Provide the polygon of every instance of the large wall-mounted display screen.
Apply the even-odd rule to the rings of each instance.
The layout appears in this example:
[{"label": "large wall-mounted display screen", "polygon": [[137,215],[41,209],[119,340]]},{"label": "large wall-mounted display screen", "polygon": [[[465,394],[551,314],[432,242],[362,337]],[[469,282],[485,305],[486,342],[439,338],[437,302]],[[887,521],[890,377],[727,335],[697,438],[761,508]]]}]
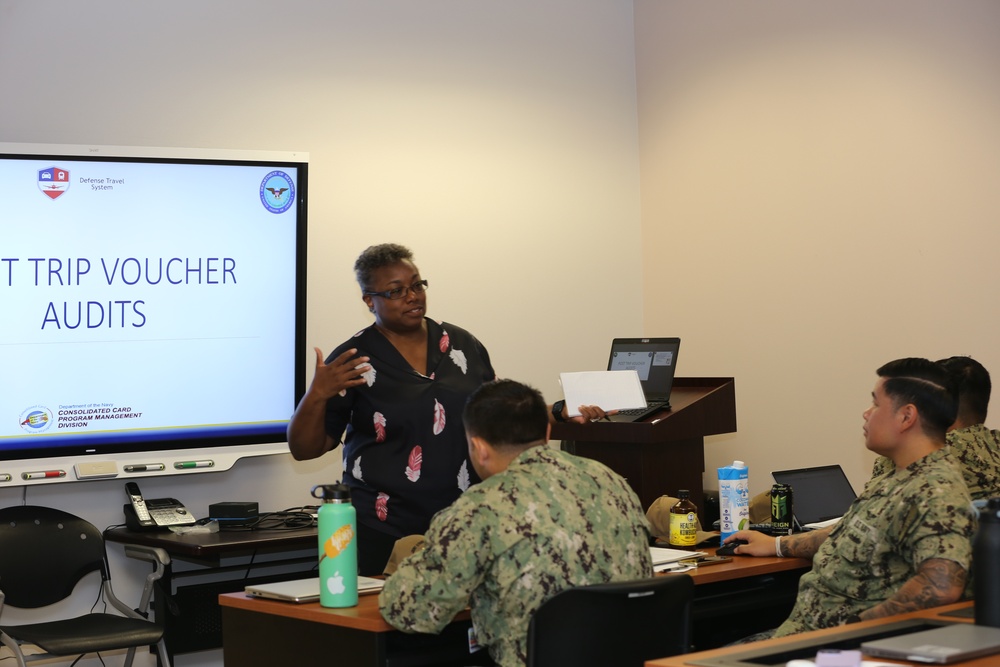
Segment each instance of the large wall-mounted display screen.
[{"label": "large wall-mounted display screen", "polygon": [[0,474],[6,461],[60,457],[88,457],[202,447],[235,447],[284,441],[287,422],[304,388],[304,360],[307,155],[300,153],[223,152],[196,150],[0,144],[0,181],[4,187],[0,257],[0,370]]}]

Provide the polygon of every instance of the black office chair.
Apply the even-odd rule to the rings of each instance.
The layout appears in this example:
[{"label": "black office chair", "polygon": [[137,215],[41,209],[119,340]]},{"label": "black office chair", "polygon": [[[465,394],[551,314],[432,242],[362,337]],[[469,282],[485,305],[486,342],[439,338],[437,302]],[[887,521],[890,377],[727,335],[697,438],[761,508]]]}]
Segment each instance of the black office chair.
[{"label": "black office chair", "polygon": [[[146,578],[138,609],[131,609],[115,596],[112,590],[103,537],[98,529],[85,520],[57,509],[35,506],[14,506],[0,509],[0,621],[5,605],[20,608],[36,608],[45,607],[69,598],[80,581],[91,572],[99,571],[102,582],[94,605],[94,590],[84,585],[74,598],[87,599],[87,605],[99,610],[73,618],[15,625],[0,622],[0,641],[14,653],[19,667],[25,667],[26,663],[58,656],[70,657],[94,652],[127,649],[125,666],[130,667],[137,647],[156,645],[161,666],[170,666],[163,639],[163,626],[145,617],[155,581],[162,577],[169,556],[161,549],[146,547],[127,547],[130,556],[150,561],[156,567]],[[46,653],[25,655],[21,645],[34,645]],[[108,602],[123,615],[105,613]]]},{"label": "black office chair", "polygon": [[646,660],[684,653],[690,649],[690,608],[694,587],[692,578],[685,574],[672,574],[643,580],[576,587],[562,591],[545,602],[532,616],[528,630],[527,667],[558,667],[565,664],[580,667],[641,667]]}]

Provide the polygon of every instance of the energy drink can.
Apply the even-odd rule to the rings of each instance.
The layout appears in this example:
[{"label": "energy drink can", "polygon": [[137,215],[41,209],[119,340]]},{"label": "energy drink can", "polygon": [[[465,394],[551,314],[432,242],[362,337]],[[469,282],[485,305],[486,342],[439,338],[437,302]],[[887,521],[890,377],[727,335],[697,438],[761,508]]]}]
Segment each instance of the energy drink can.
[{"label": "energy drink can", "polygon": [[790,485],[777,483],[772,486],[770,497],[771,513],[771,535],[790,535],[793,531],[793,491]]}]

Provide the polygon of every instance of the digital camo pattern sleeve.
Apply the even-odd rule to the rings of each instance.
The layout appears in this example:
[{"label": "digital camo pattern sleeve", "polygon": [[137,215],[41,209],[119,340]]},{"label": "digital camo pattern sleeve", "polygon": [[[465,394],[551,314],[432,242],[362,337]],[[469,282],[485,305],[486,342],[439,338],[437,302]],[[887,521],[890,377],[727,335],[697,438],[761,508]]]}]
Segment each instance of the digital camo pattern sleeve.
[{"label": "digital camo pattern sleeve", "polygon": [[472,617],[481,643],[487,646],[499,665],[520,665],[525,660],[528,619],[543,601],[569,586],[648,577],[653,574],[648,545],[648,524],[637,499],[625,481],[600,464],[539,445],[521,454],[505,471],[474,486],[432,521],[425,550],[405,561],[387,583],[380,597],[381,613],[392,626],[413,631],[438,632],[468,603],[472,608]]},{"label": "digital camo pattern sleeve", "polygon": [[876,484],[869,483],[814,556],[813,569],[802,577],[796,604],[788,620],[778,628],[777,636],[842,624],[892,597],[910,579],[916,575],[922,563],[930,559],[943,559],[954,562],[964,571],[969,568],[974,521],[970,510],[971,500],[961,476],[945,448],[923,458],[906,469],[892,472]]},{"label": "digital camo pattern sleeve", "polygon": [[1000,431],[990,429],[980,424],[949,432],[947,440],[949,448],[953,457],[961,467],[963,477],[973,500],[984,499],[1000,496]]}]

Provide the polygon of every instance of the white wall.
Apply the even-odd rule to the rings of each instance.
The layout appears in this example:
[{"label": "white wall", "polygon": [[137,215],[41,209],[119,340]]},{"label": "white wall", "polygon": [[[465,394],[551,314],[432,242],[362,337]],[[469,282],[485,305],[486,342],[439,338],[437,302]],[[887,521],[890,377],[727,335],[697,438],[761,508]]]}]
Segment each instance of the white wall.
[{"label": "white wall", "polygon": [[644,330],[682,336],[679,373],[736,376],[739,433],[712,439],[707,448],[706,485],[714,485],[714,469],[738,456],[750,463],[752,492],[769,489],[771,470],[840,462],[859,491],[870,475],[873,456],[864,449],[861,428],[878,365],[898,357],[972,355],[1000,376],[995,260],[1000,233],[996,218],[1000,203],[1000,41],[1000,4],[986,0],[894,0],[803,3],[792,0],[677,2],[635,0],[645,283],[664,287],[644,292]]},{"label": "white wall", "polygon": [[[117,0],[52,3],[9,0],[0,6],[0,141],[308,150],[312,156],[309,340],[327,350],[368,322],[350,273],[352,260],[365,245],[390,240],[410,244],[431,287],[430,314],[470,328],[489,346],[498,370],[556,395],[558,371],[600,368],[613,335],[680,335],[684,341],[680,374],[736,376],[739,433],[709,439],[707,483],[715,467],[738,455],[750,462],[754,491],[766,488],[769,469],[839,461],[859,487],[872,460],[860,443],[860,419],[879,364],[898,356],[971,354],[996,371],[1000,365],[992,334],[998,320],[992,271],[1000,148],[1000,46],[996,42],[1000,6],[991,1],[890,0],[803,4],[792,0],[634,1],[619,0],[516,0],[489,4],[460,0],[370,0],[135,3]],[[276,457],[244,462],[228,473],[148,480],[147,496],[177,495],[199,513],[218,500],[257,500],[268,510],[301,504],[311,484],[340,476],[339,461],[298,464]],[[26,500],[76,510],[100,526],[120,522],[121,482],[106,481],[30,488]],[[180,656],[178,665],[221,664],[218,652]],[[21,489],[5,489],[0,503],[21,502]]]},{"label": "white wall", "polygon": [[[610,337],[642,334],[640,228],[632,5],[626,0],[509,0],[501,4],[455,0],[364,0],[265,2],[258,0],[152,3],[113,0],[46,3],[12,0],[0,4],[0,141],[309,151],[311,159],[308,343],[328,351],[370,321],[351,274],[352,261],[365,246],[389,240],[409,244],[430,286],[429,315],[469,328],[488,346],[499,373],[535,384],[553,401],[560,371],[604,368]],[[313,463],[292,463],[287,455],[241,462],[230,472],[145,480],[141,488],[148,497],[177,496],[201,517],[216,500],[258,500],[262,509],[277,510],[306,503],[311,485],[340,477],[339,455]],[[29,487],[26,502],[74,510],[101,527],[120,522],[124,494],[120,480]],[[221,665],[219,651],[179,656],[177,665]],[[20,503],[23,489],[0,489],[0,504]],[[119,576],[116,591],[129,595],[128,576]],[[142,569],[116,561],[124,574]]]}]

